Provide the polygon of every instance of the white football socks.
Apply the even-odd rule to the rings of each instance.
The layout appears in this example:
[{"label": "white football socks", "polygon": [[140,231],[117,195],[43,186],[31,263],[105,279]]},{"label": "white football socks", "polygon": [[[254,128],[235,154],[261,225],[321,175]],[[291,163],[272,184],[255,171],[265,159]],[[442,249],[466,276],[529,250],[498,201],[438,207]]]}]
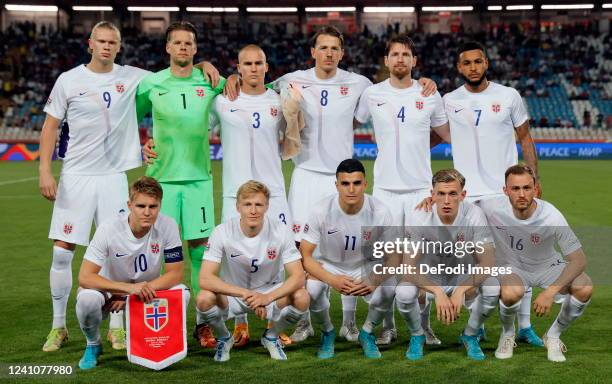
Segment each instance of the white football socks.
[{"label": "white football socks", "polygon": [[502,324],[502,331],[505,336],[511,336],[515,335],[515,328],[514,321],[517,313],[521,305],[520,301],[508,307],[499,299],[499,308],[500,306],[499,314],[500,320]]},{"label": "white football socks", "polygon": [[531,327],[530,317],[531,313],[532,288],[530,286],[525,292],[523,297],[520,302],[520,306],[518,310],[518,323],[519,329],[526,329]]},{"label": "white football socks", "polygon": [[577,318],[581,316],[587,306],[590,302],[590,300],[586,302],[582,302],[573,296],[568,294],[561,306],[561,308],[556,319],[546,334],[549,338],[560,338],[561,333]]},{"label": "white football socks", "polygon": [[53,257],[50,272],[50,284],[53,309],[53,323],[52,328],[66,328],[66,309],[69,296],[72,286],[72,274],[71,263],[74,252],[57,246],[53,246]]}]

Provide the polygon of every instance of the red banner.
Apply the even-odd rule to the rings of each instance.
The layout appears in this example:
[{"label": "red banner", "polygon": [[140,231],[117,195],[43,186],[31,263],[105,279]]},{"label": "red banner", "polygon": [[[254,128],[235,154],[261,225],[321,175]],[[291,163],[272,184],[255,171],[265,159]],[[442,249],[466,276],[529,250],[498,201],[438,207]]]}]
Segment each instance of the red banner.
[{"label": "red banner", "polygon": [[128,297],[126,309],[127,317],[127,353],[129,361],[155,370],[160,370],[184,358],[187,353],[186,326],[186,316],[183,301],[183,290],[178,288],[173,290],[157,291],[157,297],[149,303],[142,302],[135,294]]}]

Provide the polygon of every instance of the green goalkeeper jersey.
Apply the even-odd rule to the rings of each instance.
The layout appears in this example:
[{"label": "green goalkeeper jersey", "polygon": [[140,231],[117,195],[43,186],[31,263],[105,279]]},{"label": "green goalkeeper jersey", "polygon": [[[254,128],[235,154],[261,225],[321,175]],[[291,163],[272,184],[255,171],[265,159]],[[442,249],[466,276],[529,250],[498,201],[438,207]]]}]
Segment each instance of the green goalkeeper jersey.
[{"label": "green goalkeeper jersey", "polygon": [[153,124],[153,136],[157,158],[147,169],[146,174],[162,182],[191,181],[211,179],[211,171],[209,141],[209,111],[214,97],[223,91],[225,78],[214,89],[201,71],[194,67],[191,76],[183,78],[175,77],[169,68],[149,75],[140,82],[137,93],[137,104],[139,121],[147,112],[152,112]]}]

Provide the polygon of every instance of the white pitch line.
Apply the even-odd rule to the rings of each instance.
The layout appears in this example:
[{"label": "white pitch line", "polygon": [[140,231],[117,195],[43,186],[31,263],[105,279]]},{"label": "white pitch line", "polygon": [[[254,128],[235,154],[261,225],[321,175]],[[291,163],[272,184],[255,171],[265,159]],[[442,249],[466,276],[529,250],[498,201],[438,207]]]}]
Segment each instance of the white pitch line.
[{"label": "white pitch line", "polygon": [[6,181],[0,181],[0,186],[15,184],[25,182],[37,180],[40,178],[37,175],[36,177],[32,177],[19,179]]}]

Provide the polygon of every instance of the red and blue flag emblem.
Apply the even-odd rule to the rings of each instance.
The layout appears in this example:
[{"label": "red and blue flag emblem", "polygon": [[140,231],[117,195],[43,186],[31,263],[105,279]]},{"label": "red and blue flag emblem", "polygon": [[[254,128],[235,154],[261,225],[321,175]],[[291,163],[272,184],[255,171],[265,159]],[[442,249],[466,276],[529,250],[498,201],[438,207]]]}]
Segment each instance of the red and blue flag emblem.
[{"label": "red and blue flag emblem", "polygon": [[144,317],[145,325],[150,329],[156,332],[161,331],[168,322],[168,300],[164,298],[158,298],[153,300],[149,303],[144,303]]}]

